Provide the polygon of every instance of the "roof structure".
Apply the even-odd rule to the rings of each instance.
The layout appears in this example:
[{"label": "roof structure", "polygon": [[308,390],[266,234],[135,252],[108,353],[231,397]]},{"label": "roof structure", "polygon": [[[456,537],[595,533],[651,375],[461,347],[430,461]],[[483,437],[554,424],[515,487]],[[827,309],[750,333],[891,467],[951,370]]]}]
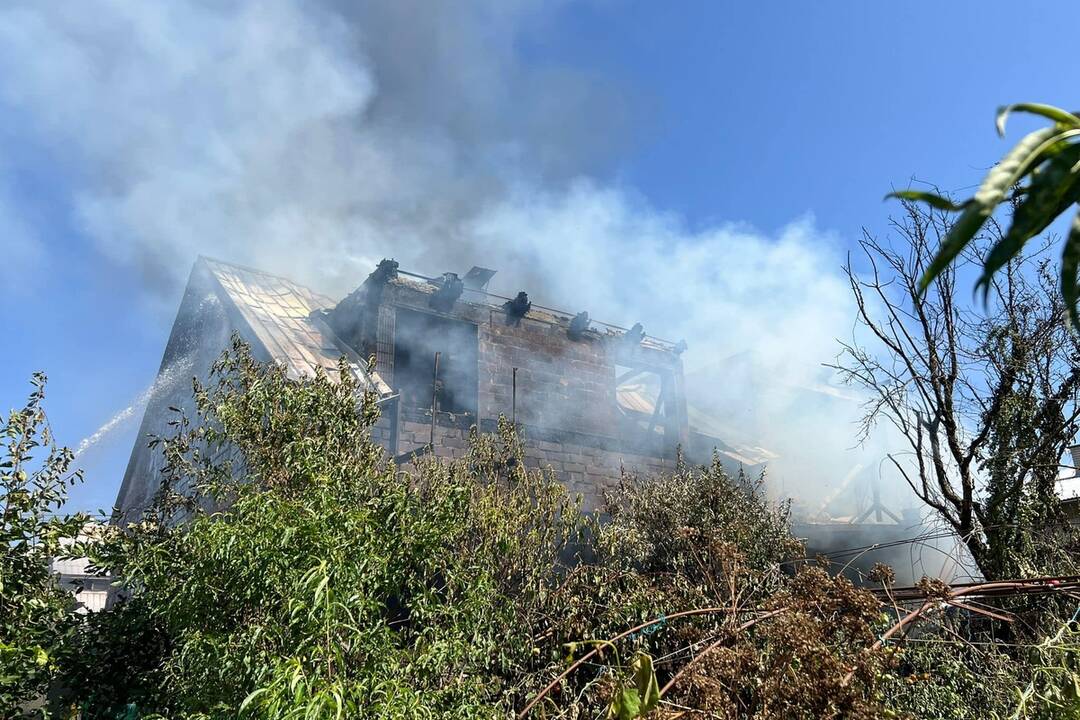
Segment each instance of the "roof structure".
[{"label": "roof structure", "polygon": [[[710,437],[713,442],[714,450],[736,467],[752,468],[763,466],[778,456],[765,448],[744,445],[734,446],[720,439],[727,436],[726,429],[722,423],[700,408],[694,405],[692,399],[688,398],[687,409],[690,431]],[[621,407],[645,417],[651,416],[655,412],[656,391],[643,383],[625,383],[616,388],[618,402]]]},{"label": "roof structure", "polygon": [[376,374],[368,371],[365,362],[320,319],[320,311],[334,308],[336,301],[285,278],[257,270],[202,257],[200,261],[220,287],[221,294],[241,320],[250,334],[276,362],[282,363],[292,377],[314,374],[319,368],[331,378],[338,377],[340,357],[346,356],[354,373],[365,385],[382,393],[388,392],[389,388]]},{"label": "roof structure", "polygon": [[[292,377],[310,375],[320,368],[331,378],[337,377],[339,357],[345,355],[357,377],[369,387],[385,395],[392,391],[377,373],[367,370],[367,364],[349,345],[339,338],[322,318],[322,311],[333,309],[338,301],[288,279],[266,272],[205,257],[198,259],[218,285],[221,295],[250,336],[262,346],[274,361],[282,363]],[[635,383],[626,383],[616,389],[621,406],[648,416],[654,414],[656,391]],[[776,456],[761,448],[745,446],[736,447],[720,442],[716,450],[733,463],[748,467],[764,464]],[[699,408],[689,407],[691,430],[716,439],[725,435],[722,424]],[[529,317],[550,322],[568,321],[569,317],[562,317],[545,308],[537,310],[535,306]],[[426,288],[430,286],[418,277],[399,277],[393,282]]]},{"label": "roof structure", "polygon": [[[466,421],[480,428],[507,412],[537,435],[533,444],[526,443],[526,458],[550,467],[599,508],[602,486],[616,482],[626,467],[653,472],[672,463],[677,445],[696,455],[718,448],[725,465],[749,467],[761,462],[746,448],[734,448],[706,435],[716,422],[688,423],[680,356],[686,345],[645,335],[640,323],[627,329],[526,301],[517,323],[511,323],[511,312],[526,293],[511,300],[482,288],[491,271],[477,272],[479,287],[466,287],[452,272],[435,279],[399,270],[394,260],[384,260],[359,288],[341,301],[274,274],[201,256],[195,264],[163,356],[157,392],[148,404],[139,431],[140,438],[167,433],[172,411],[190,401],[190,376],[206,376],[233,333],[243,337],[258,360],[280,364],[292,379],[322,373],[334,380],[344,371],[358,379],[358,390],[375,392],[386,411],[376,432],[395,460],[405,462],[423,448],[440,456],[457,457],[471,429]],[[408,362],[394,362],[401,348],[406,361],[414,349],[409,344],[427,344],[419,350],[454,353],[452,333],[474,333],[476,345],[462,371],[463,397],[475,393],[474,402],[460,413],[442,408],[428,415],[415,396],[439,397],[439,385],[426,386],[433,374],[424,368],[410,376]],[[161,457],[137,441],[117,499],[118,517],[131,519],[153,499],[161,472]],[[414,329],[420,336],[410,338],[407,320],[412,312],[440,320]],[[566,462],[550,458],[544,445],[554,442],[565,448]],[[526,393],[518,396],[519,369],[523,369]],[[380,376],[377,367],[394,379],[396,392]],[[548,401],[568,406],[548,412]],[[494,322],[495,313],[505,313],[506,322]],[[440,296],[452,297],[443,308]]]}]

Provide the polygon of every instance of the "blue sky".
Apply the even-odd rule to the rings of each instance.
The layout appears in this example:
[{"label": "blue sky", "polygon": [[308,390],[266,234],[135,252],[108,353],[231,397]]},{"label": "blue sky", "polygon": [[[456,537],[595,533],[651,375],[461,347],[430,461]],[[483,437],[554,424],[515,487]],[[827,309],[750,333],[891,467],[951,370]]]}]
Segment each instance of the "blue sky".
[{"label": "blue sky", "polygon": [[[879,222],[886,209],[879,201],[885,189],[915,176],[951,189],[970,186],[1007,146],[993,133],[993,110],[1002,103],[1038,99],[1071,107],[1070,76],[1080,63],[1068,54],[1068,26],[1080,16],[1080,6],[1008,3],[992,1],[948,2],[830,2],[686,3],[673,12],[670,4],[635,2],[616,12],[605,4],[585,13],[567,11],[569,32],[545,38],[544,50],[600,68],[640,91],[642,143],[619,169],[621,180],[640,189],[658,204],[694,219],[739,218],[767,228],[803,212],[813,212],[823,226],[848,234]],[[1014,134],[1027,126],[1014,120]]]},{"label": "blue sky", "polygon": [[[496,11],[448,15],[446,51],[465,55],[453,80],[470,84],[480,73],[498,91],[425,106],[426,87],[407,87],[425,72],[384,61],[394,47],[365,50],[377,87],[335,95],[328,114],[363,106],[381,121],[378,130],[413,138],[410,108],[425,107],[423,139],[463,168],[460,176],[482,188],[503,172],[473,172],[473,154],[499,158],[499,148],[470,140],[475,129],[509,138],[526,170],[515,169],[514,192],[558,193],[569,176],[615,191],[692,236],[702,228],[740,223],[771,236],[809,215],[830,259],[844,253],[864,226],[884,231],[889,210],[881,196],[915,177],[964,194],[1007,145],[993,132],[993,110],[1001,103],[1030,100],[1073,107],[1077,66],[1072,33],[1080,19],[1080,6],[994,2],[753,2],[651,3],[607,1],[528,9],[508,19]],[[139,109],[97,101],[69,66],[11,52],[0,58],[0,237],[6,237],[7,270],[0,271],[5,353],[0,358],[0,406],[21,405],[32,370],[44,369],[50,376],[47,405],[57,436],[73,447],[130,404],[155,375],[187,268],[204,245],[183,243],[186,220],[193,236],[207,231],[200,214],[182,210],[169,220],[170,250],[147,261],[135,248],[148,224],[130,203],[86,202],[121,184],[129,200],[145,185],[153,186],[160,137],[125,124]],[[137,425],[129,420],[82,456],[88,481],[72,493],[75,506],[89,509],[109,506],[115,496]],[[84,43],[83,20],[65,14],[63,33],[47,27],[57,14],[18,2],[0,14],[0,31],[57,43]],[[412,205],[442,202],[447,183],[424,184],[425,158],[409,181]],[[548,156],[547,146],[576,155],[568,171],[558,166],[534,186],[522,180]],[[117,125],[143,139],[135,152],[150,160],[126,176],[125,143],[107,135]],[[348,16],[345,24],[395,29],[408,19],[389,11]],[[206,133],[185,138],[197,147],[212,146],[221,123],[247,123],[241,108],[223,120],[211,116]],[[212,78],[185,78],[188,106],[217,97],[200,91]],[[471,45],[489,20],[506,45],[489,50]],[[344,42],[327,30],[331,23],[296,36],[296,42]],[[364,258],[408,252],[383,239],[364,247]],[[86,18],[84,35],[109,37],[108,20]],[[1010,140],[1031,125],[1018,117],[1010,127]],[[569,122],[547,107],[573,107]],[[117,63],[137,63],[137,55],[120,55]],[[512,105],[540,109],[518,116]],[[184,52],[183,35],[168,51]]]}]

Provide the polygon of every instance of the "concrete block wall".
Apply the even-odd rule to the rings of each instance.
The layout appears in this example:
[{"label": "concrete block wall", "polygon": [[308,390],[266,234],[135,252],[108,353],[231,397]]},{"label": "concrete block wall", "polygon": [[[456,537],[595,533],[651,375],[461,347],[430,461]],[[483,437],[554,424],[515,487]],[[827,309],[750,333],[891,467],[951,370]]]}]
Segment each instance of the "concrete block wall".
[{"label": "concrete block wall", "polygon": [[654,473],[673,468],[674,461],[639,455],[619,450],[610,450],[574,444],[570,442],[530,441],[526,434],[524,446],[525,464],[531,468],[551,468],[572,494],[582,495],[585,510],[597,510],[603,505],[603,493],[616,485],[623,470],[635,473]]},{"label": "concrete block wall", "polygon": [[[516,419],[522,433],[526,466],[534,468],[550,468],[572,493],[582,495],[586,509],[599,509],[604,491],[617,485],[622,469],[649,474],[674,467],[674,445],[668,453],[643,454],[640,447],[626,447],[621,440],[615,388],[615,360],[617,336],[593,331],[576,341],[567,335],[567,319],[537,312],[538,319],[527,315],[518,325],[508,325],[501,309],[459,301],[446,316],[477,326],[478,359],[477,416],[439,414],[435,432],[434,455],[454,460],[466,456],[469,428],[474,424],[483,432],[493,431],[500,415],[510,418],[514,410],[514,368],[517,367]],[[432,434],[429,408],[402,408],[399,416],[397,454],[406,453],[428,445]],[[430,290],[419,284],[400,280],[389,283],[381,295],[380,318],[396,307],[429,313]],[[393,322],[379,321],[377,337],[379,348],[392,347]],[[385,446],[390,442],[389,418],[384,416],[372,431],[374,438]],[[380,356],[380,372],[392,378],[393,367],[384,367]]]},{"label": "concrete block wall", "polygon": [[[586,511],[599,509],[603,503],[603,493],[616,485],[623,470],[636,473],[654,473],[672,469],[675,463],[673,459],[641,455],[619,449],[608,449],[576,443],[571,439],[560,441],[543,440],[530,437],[528,427],[522,427],[524,461],[527,468],[551,470],[573,495],[581,494]],[[452,424],[440,420],[435,429],[434,455],[451,461],[466,458],[468,451],[469,428],[459,422]],[[407,453],[429,445],[431,434],[430,420],[423,422],[416,418],[403,418],[400,423],[398,453]],[[376,440],[385,443],[389,429],[377,427],[372,430]]]},{"label": "concrete block wall", "polygon": [[614,363],[608,338],[595,335],[579,341],[569,340],[563,327],[524,320],[520,326],[509,326],[499,322],[481,325],[478,329],[479,353],[479,410],[481,418],[496,418],[500,414],[511,416],[513,405],[513,369],[517,367],[517,421],[523,425],[588,434],[609,439],[616,438],[617,418],[614,378]]},{"label": "concrete block wall", "polygon": [[389,450],[392,439],[393,433],[391,426],[394,419],[392,414],[388,412],[384,412],[370,429],[371,437],[374,442]]}]

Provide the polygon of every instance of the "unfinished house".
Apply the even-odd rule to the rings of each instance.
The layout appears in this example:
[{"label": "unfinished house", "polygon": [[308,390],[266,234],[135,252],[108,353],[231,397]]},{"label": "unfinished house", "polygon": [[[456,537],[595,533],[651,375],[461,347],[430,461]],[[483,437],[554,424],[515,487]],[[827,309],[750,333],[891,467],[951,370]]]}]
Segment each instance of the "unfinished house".
[{"label": "unfinished house", "polygon": [[[343,354],[366,390],[378,394],[382,415],[372,434],[396,462],[405,464],[422,452],[450,458],[464,455],[470,427],[491,432],[502,415],[515,421],[523,434],[528,465],[550,467],[572,492],[581,494],[588,509],[599,507],[604,489],[616,483],[623,469],[645,472],[672,467],[680,447],[691,461],[706,462],[716,447],[731,469],[755,464],[689,422],[681,356],[686,343],[671,343],[646,335],[639,324],[627,329],[591,320],[586,312],[567,313],[533,304],[524,291],[509,299],[486,290],[494,271],[475,267],[461,277],[452,272],[432,278],[403,271],[393,260],[384,260],[355,291],[339,302],[278,276],[201,257],[193,268],[116,503],[120,517],[130,519],[151,501],[157,486],[161,458],[146,447],[147,437],[166,432],[170,406],[182,407],[191,393],[191,377],[203,377],[235,332],[246,340],[260,360],[282,363],[295,378],[322,369],[334,377]],[[368,369],[368,357],[376,358],[374,372]]]}]

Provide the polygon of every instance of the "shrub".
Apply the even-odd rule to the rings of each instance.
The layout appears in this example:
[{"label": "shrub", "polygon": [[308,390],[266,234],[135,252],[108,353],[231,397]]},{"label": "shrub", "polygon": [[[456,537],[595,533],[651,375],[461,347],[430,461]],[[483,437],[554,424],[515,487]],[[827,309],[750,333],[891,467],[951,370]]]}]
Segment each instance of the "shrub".
[{"label": "shrub", "polygon": [[[323,376],[291,381],[280,367],[259,365],[239,342],[215,365],[209,386],[195,385],[195,418],[177,418],[175,435],[154,441],[166,458],[158,501],[141,523],[108,532],[82,549],[122,580],[124,600],[83,624],[71,642],[64,679],[84,717],[349,717],[502,718],[527,707],[539,717],[633,717],[692,709],[722,718],[875,717],[918,715],[938,704],[945,711],[967,702],[1002,708],[1001,695],[1020,686],[1012,664],[984,665],[979,657],[870,647],[891,619],[874,596],[814,565],[783,573],[784,561],[803,552],[787,529],[787,508],[767,501],[758,482],[729,478],[717,462],[650,478],[628,475],[609,493],[603,518],[586,516],[550,471],[526,469],[519,438],[504,420],[493,435],[472,434],[467,457],[450,462],[425,456],[406,472],[389,462],[367,434],[378,413],[371,397],[360,397],[344,366],[340,383]],[[976,681],[984,670],[998,686],[981,690]],[[1042,682],[1039,696],[1052,696],[1057,686]]]},{"label": "shrub", "polygon": [[54,675],[63,654],[66,639],[74,627],[72,596],[61,590],[50,573],[50,561],[61,553],[62,541],[74,539],[88,518],[81,515],[66,517],[57,514],[65,501],[68,487],[81,479],[80,473],[72,470],[73,452],[55,444],[43,407],[46,379],[42,373],[33,377],[34,389],[23,408],[11,411],[6,418],[0,418],[4,445],[0,455],[0,605],[0,717],[13,717],[32,712],[28,704],[36,705],[35,713],[44,713],[40,701]]},{"label": "shrub", "polygon": [[[260,365],[239,342],[215,367],[210,386],[195,385],[197,418],[176,420],[176,435],[155,441],[166,458],[159,501],[144,521],[87,548],[98,565],[122,577],[127,600],[82,627],[77,647],[104,662],[73,666],[68,676],[88,717],[110,717],[129,705],[168,716],[281,717],[291,713],[376,717],[494,717],[523,706],[565,667],[567,646],[604,640],[658,615],[731,601],[730,588],[738,587],[738,612],[728,617],[690,619],[628,638],[624,654],[677,651],[687,658],[687,644],[727,626],[787,583],[777,564],[798,547],[786,530],[786,511],[727,478],[720,467],[680,469],[654,482],[628,476],[609,498],[610,521],[602,526],[583,513],[550,472],[526,469],[515,430],[504,421],[494,435],[473,434],[467,458],[449,463],[424,458],[407,474],[388,463],[367,433],[378,412],[349,379],[289,380],[280,367]],[[607,705],[618,670],[607,666],[607,653],[600,672],[573,674],[544,701],[572,714]],[[659,676],[666,681],[675,666],[661,666]]]}]

